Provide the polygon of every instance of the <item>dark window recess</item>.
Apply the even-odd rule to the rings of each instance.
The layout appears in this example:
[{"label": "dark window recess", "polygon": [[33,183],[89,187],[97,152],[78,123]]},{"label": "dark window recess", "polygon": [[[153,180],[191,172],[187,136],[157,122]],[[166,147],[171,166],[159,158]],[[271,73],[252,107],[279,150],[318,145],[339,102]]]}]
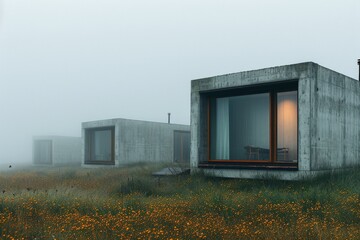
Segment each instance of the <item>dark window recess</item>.
[{"label": "dark window recess", "polygon": [[114,127],[107,127],[103,128],[95,128],[86,130],[86,159],[85,163],[90,164],[114,164]]},{"label": "dark window recess", "polygon": [[174,131],[174,162],[181,163],[189,163],[190,161],[190,132],[188,131]]}]

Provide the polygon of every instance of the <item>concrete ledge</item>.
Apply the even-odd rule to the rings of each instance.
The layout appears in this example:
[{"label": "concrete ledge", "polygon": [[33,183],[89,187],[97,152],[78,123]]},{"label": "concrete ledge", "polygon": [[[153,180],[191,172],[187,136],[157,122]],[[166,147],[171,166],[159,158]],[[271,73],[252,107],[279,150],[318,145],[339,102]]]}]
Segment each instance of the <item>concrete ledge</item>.
[{"label": "concrete ledge", "polygon": [[262,165],[257,164],[243,163],[244,164],[224,163],[219,164],[207,163],[201,163],[197,166],[200,168],[217,169],[246,169],[267,170],[278,170],[293,171],[297,171],[298,169],[297,163],[293,163],[273,164],[260,164]]},{"label": "concrete ledge", "polygon": [[94,164],[82,164],[81,167],[86,168],[111,168],[120,167],[115,165],[114,164],[112,165],[106,164],[108,165]]},{"label": "concrete ledge", "polygon": [[295,171],[273,170],[270,171],[267,169],[252,170],[248,169],[220,169],[196,168],[191,171],[192,174],[199,172],[201,172],[209,176],[228,178],[233,178],[256,179],[267,179],[290,180],[302,180],[311,179],[317,176],[328,173],[332,173],[334,170],[314,171]]}]

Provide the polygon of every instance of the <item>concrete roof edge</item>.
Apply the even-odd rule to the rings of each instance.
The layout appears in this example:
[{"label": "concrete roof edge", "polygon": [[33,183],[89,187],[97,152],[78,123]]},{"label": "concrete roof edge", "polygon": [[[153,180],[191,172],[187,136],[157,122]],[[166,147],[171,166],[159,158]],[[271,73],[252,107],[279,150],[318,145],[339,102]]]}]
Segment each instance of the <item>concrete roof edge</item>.
[{"label": "concrete roof edge", "polygon": [[317,64],[319,68],[325,69],[332,72],[343,76],[350,79],[351,80],[359,82],[358,81],[358,80],[344,74],[329,68],[325,67],[321,65],[319,65]]},{"label": "concrete roof edge", "polygon": [[35,135],[31,137],[35,140],[38,139],[42,139],[57,138],[81,138],[81,136],[72,136],[56,135]]},{"label": "concrete roof edge", "polygon": [[225,74],[221,74],[203,78],[193,79],[192,82],[196,82],[200,80],[210,79],[212,78],[228,76],[235,75],[240,73],[262,71],[270,69],[279,68],[290,67],[294,67],[302,65],[311,65],[315,67],[316,66],[320,66],[320,65],[316,63],[311,61],[306,61],[308,62],[303,62],[291,64],[281,65],[269,67],[256,69],[244,71],[229,73]]},{"label": "concrete roof edge", "polygon": [[116,120],[117,121],[128,121],[139,122],[148,123],[163,124],[175,126],[189,126],[191,125],[182,124],[172,123],[168,124],[167,122],[160,122],[156,121],[142,120],[131,119],[121,118],[112,118],[110,119],[103,119],[90,121],[84,122],[82,122],[82,126],[83,124],[87,124],[105,121],[113,121],[115,125]]}]

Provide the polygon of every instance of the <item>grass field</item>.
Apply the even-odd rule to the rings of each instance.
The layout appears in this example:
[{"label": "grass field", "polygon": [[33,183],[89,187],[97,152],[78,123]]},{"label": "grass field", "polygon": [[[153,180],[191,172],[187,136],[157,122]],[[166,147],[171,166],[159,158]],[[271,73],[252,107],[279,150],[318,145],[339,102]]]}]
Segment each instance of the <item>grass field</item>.
[{"label": "grass field", "polygon": [[87,169],[53,168],[13,170],[0,173],[0,239],[219,239],[360,239],[360,169],[353,169],[341,173],[325,175],[312,181],[304,181],[290,182],[274,180],[260,180],[218,179],[206,177],[200,174],[192,176],[175,176],[158,179],[151,176],[151,172],[159,169],[159,165],[136,165],[123,168],[101,169]]}]

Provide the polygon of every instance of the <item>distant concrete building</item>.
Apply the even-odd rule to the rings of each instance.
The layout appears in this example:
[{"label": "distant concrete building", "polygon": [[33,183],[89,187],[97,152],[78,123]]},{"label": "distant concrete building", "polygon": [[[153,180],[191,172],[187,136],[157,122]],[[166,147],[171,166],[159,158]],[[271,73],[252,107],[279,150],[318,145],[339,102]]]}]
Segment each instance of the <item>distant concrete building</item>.
[{"label": "distant concrete building", "polygon": [[53,136],[34,136],[33,139],[33,164],[38,165],[47,165],[51,166],[64,165],[81,165],[81,137]]},{"label": "distant concrete building", "polygon": [[190,127],[186,125],[160,123],[134,120],[122,119],[109,119],[82,123],[82,133],[83,151],[82,153],[83,165],[110,165],[119,166],[125,164],[140,162],[170,162],[185,163],[189,164],[190,158]]},{"label": "distant concrete building", "polygon": [[224,177],[245,178],[251,178],[274,177],[282,179],[297,179],[336,169],[347,168],[360,165],[360,85],[358,81],[311,62],[297,64],[236,73],[200,79],[192,81],[191,102],[191,172],[201,169],[207,174]]}]

